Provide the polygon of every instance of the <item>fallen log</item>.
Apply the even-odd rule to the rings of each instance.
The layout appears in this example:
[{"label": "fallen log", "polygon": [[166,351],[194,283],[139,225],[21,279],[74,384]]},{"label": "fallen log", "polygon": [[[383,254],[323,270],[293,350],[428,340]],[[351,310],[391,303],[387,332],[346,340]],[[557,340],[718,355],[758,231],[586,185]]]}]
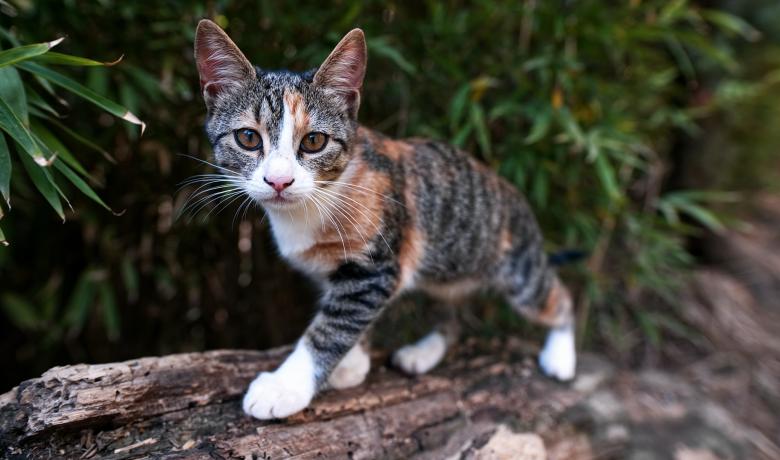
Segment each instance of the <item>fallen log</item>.
[{"label": "fallen log", "polygon": [[516,341],[488,344],[474,342],[454,349],[442,367],[427,375],[411,379],[381,365],[384,356],[375,356],[375,368],[365,384],[347,391],[326,391],[305,411],[283,421],[260,422],[244,415],[240,408],[240,395],[257,372],[274,368],[287,352],[286,348],[260,352],[226,350],[139,359],[120,363],[55,367],[38,378],[25,381],[0,398],[0,452],[11,458],[102,458],[121,459],[143,457],[179,459],[222,458],[439,458],[463,455],[484,445],[492,448],[491,435],[507,424],[517,431],[534,431],[548,440],[554,436],[555,421],[578,402],[606,376],[608,366],[595,358],[583,358],[577,388],[540,377],[529,349]]}]

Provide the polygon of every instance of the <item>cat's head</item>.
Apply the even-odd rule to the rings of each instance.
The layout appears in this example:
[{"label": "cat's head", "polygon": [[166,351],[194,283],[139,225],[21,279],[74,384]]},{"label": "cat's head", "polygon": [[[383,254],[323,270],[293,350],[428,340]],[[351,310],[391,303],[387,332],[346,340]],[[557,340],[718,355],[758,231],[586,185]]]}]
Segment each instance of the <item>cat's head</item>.
[{"label": "cat's head", "polygon": [[356,129],[361,87],[366,69],[366,47],[363,31],[355,28],[343,38],[319,68],[303,73],[284,71],[266,71],[252,65],[222,29],[211,21],[203,20],[198,25],[195,42],[195,57],[200,77],[200,86],[209,112],[205,128],[217,162],[226,173],[236,172],[235,180],[246,193],[268,209],[284,210],[299,206],[318,188],[338,179],[349,163]]}]

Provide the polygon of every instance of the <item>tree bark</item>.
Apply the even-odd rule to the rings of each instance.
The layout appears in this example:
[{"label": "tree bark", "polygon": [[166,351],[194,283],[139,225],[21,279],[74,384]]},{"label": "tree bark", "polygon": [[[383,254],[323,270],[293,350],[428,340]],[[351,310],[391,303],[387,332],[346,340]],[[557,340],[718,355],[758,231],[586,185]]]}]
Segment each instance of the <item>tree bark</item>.
[{"label": "tree bark", "polygon": [[522,431],[534,431],[547,441],[563,428],[555,421],[597,387],[609,372],[609,366],[591,356],[581,360],[577,389],[540,376],[529,348],[518,341],[489,343],[472,342],[454,349],[440,368],[425,376],[410,378],[382,366],[383,356],[374,357],[374,368],[367,382],[351,390],[324,392],[303,412],[283,421],[261,422],[243,415],[239,399],[256,372],[273,369],[290,349],[284,348],[260,352],[226,350],[146,358],[120,363],[56,367],[0,396],[0,448],[8,457],[123,458],[142,457],[188,459],[213,458],[435,458],[456,456],[485,443],[501,423]]}]

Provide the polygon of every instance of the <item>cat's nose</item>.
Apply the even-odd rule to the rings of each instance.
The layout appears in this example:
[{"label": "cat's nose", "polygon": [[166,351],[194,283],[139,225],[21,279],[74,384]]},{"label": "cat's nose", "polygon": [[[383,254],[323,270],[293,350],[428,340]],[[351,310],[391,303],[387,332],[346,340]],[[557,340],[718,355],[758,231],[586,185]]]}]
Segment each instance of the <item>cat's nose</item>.
[{"label": "cat's nose", "polygon": [[275,176],[271,177],[263,177],[264,182],[273,188],[278,194],[288,187],[293,184],[294,178],[290,176]]}]

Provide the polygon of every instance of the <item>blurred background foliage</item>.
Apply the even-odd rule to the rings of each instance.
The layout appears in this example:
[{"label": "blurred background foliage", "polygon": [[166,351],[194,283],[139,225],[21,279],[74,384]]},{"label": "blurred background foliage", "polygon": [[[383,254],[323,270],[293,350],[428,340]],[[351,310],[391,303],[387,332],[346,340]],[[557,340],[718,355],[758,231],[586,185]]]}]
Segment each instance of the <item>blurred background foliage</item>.
[{"label": "blurred background foliage", "polygon": [[[210,149],[201,131],[205,112],[191,49],[196,21],[207,16],[222,25],[254,63],[262,67],[301,70],[318,65],[342,35],[352,27],[362,27],[368,36],[369,64],[360,115],[362,123],[393,136],[429,136],[462,146],[500,172],[528,195],[553,249],[569,247],[589,250],[589,262],[566,272],[577,289],[582,343],[633,365],[662,354],[667,339],[698,340],[675,313],[675,287],[696,259],[690,243],[701,234],[735,222],[733,203],[748,203],[750,193],[777,183],[780,112],[780,8],[776,1],[620,1],[606,6],[597,0],[397,2],[344,0],[331,2],[211,1],[147,2],[0,1],[1,49],[64,38],[55,51],[97,60],[91,65],[71,65],[52,51],[0,68],[20,73],[30,119],[24,125],[38,136],[45,158],[57,158],[36,166],[7,134],[10,178],[11,208],[0,202],[0,226],[9,245],[0,249],[0,340],[6,353],[2,387],[8,387],[57,363],[114,361],[144,355],[224,347],[263,348],[293,341],[310,318],[315,295],[310,285],[278,259],[259,210],[237,217],[235,204],[176,217],[194,187],[178,185],[195,174],[209,172]],[[481,333],[531,332],[494,300],[483,298],[475,328]],[[85,87],[55,89],[23,66],[40,65]],[[127,109],[146,123],[146,132],[115,117]],[[19,93],[1,72],[0,92],[4,101]],[[50,173],[55,193],[41,191],[40,175]],[[98,108],[83,92],[100,98]],[[51,195],[67,205],[56,208]]]}]

